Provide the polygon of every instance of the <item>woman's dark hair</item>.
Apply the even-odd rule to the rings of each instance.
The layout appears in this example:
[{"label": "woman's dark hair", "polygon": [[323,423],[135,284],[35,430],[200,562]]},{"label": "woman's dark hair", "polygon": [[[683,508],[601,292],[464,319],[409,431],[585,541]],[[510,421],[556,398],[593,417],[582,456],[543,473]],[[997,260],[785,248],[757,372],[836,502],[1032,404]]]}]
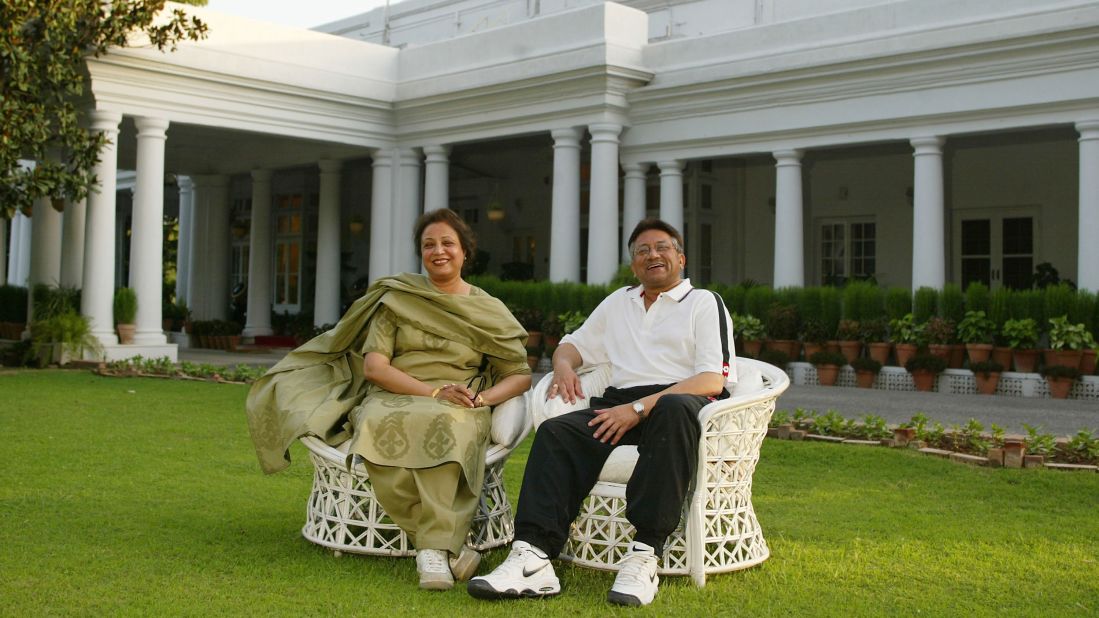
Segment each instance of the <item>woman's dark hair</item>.
[{"label": "woman's dark hair", "polygon": [[421,253],[420,245],[422,236],[427,226],[436,223],[445,223],[454,229],[457,234],[468,264],[476,252],[476,238],[474,233],[468,225],[452,210],[447,207],[423,213],[418,219],[415,226],[413,239],[417,256]]},{"label": "woman's dark hair", "polygon": [[663,220],[656,218],[647,218],[640,221],[635,227],[628,239],[627,246],[632,251],[633,244],[639,235],[644,232],[650,230],[659,230],[665,232],[673,239],[675,248],[679,253],[683,253],[683,238],[679,231]]}]

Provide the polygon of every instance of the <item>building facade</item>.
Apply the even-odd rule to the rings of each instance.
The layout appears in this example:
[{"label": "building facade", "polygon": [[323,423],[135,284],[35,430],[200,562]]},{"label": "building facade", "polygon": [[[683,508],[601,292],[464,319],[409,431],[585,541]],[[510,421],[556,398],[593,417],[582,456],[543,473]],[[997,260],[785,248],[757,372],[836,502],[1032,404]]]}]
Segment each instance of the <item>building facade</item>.
[{"label": "building facade", "polygon": [[488,272],[520,272],[557,281],[608,282],[625,258],[623,237],[642,216],[657,215],[685,230],[688,274],[699,283],[753,280],[778,287],[835,283],[871,277],[884,285],[940,287],[946,283],[1023,287],[1038,263],[1049,263],[1084,289],[1099,290],[1099,250],[1088,234],[1099,227],[1099,2],[1058,0],[518,0],[407,0],[310,31],[263,24],[191,7],[209,25],[210,37],[166,55],[139,46],[89,60],[92,127],[112,138],[96,170],[103,187],[61,215],[16,219],[8,226],[8,280],[62,281],[61,270],[80,273],[83,310],[101,341],[113,344],[110,296],[125,282],[139,291],[138,342],[165,347],[160,321],[162,218],[179,215],[177,294],[200,320],[225,317],[234,287],[248,304],[245,336],[269,334],[271,312],[313,310],[315,324],[333,323],[353,290],[382,275],[419,268],[410,229],[423,210],[450,206],[471,222],[488,254]]}]

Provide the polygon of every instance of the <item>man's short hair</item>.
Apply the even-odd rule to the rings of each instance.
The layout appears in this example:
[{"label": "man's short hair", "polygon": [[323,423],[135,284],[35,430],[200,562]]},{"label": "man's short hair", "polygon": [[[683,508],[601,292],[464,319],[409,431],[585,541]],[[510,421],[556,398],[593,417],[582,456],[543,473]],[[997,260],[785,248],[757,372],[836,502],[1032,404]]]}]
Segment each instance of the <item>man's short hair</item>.
[{"label": "man's short hair", "polygon": [[632,252],[634,243],[638,236],[644,232],[650,230],[660,230],[672,237],[676,249],[681,253],[683,252],[683,238],[679,231],[674,227],[666,222],[658,218],[647,218],[640,221],[635,227],[628,239],[627,246]]}]

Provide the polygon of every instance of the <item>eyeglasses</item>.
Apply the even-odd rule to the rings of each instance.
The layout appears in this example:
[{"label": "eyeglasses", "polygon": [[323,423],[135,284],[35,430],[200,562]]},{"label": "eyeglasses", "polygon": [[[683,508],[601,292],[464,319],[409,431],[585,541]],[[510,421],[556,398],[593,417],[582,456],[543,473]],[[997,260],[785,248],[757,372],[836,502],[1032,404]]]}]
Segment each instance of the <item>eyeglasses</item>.
[{"label": "eyeglasses", "polygon": [[649,257],[652,253],[661,254],[668,254],[674,252],[678,253],[679,249],[677,245],[672,243],[659,242],[652,246],[644,245],[636,246],[633,251],[633,257]]}]

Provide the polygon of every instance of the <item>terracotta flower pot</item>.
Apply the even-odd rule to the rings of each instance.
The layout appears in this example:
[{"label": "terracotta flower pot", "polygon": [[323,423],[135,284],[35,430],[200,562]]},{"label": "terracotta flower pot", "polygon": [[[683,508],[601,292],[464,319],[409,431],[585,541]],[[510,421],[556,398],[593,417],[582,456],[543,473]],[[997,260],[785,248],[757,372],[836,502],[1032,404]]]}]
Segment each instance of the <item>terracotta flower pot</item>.
[{"label": "terracotta flower pot", "polygon": [[136,324],[117,324],[116,327],[119,339],[119,344],[128,345],[133,343],[134,337],[136,330]]},{"label": "terracotta flower pot", "polygon": [[824,349],[824,345],[819,343],[804,342],[803,347],[803,351],[806,359],[810,358],[814,354]]},{"label": "terracotta flower pot", "polygon": [[838,378],[840,368],[836,365],[827,364],[825,365],[819,365],[816,367],[818,376],[818,380],[821,386],[834,386]]},{"label": "terracotta flower pot", "polygon": [[1074,378],[1047,376],[1046,379],[1049,389],[1052,398],[1061,399],[1066,399],[1075,382]]},{"label": "terracotta flower pot", "polygon": [[838,353],[840,352],[840,342],[836,340],[826,342],[825,347],[826,351]]},{"label": "terracotta flower pot", "polygon": [[790,360],[795,360],[800,350],[800,342],[793,340],[768,340],[766,343],[766,349],[784,353]]},{"label": "terracotta flower pot", "polygon": [[898,427],[893,430],[894,438],[895,441],[898,446],[906,446],[916,438],[916,429],[912,427]]},{"label": "terracotta flower pot", "polygon": [[1051,349],[1045,349],[1041,351],[1041,356],[1043,365],[1048,366],[1059,364],[1057,361],[1057,350]]},{"label": "terracotta flower pot", "polygon": [[762,340],[757,340],[747,339],[743,341],[743,351],[745,355],[754,358],[758,357],[762,347]]},{"label": "terracotta flower pot", "polygon": [[1081,363],[1083,352],[1082,350],[1058,350],[1055,355],[1055,359],[1053,364],[1062,365],[1079,369]]},{"label": "terracotta flower pot", "polygon": [[965,360],[965,346],[961,344],[950,344],[949,346],[950,354],[948,360],[948,367],[951,368],[958,369],[963,367]]},{"label": "terracotta flower pot", "polygon": [[839,343],[840,352],[845,358],[848,364],[850,364],[861,355],[862,341],[852,340],[841,340]]},{"label": "terracotta flower pot", "polygon": [[1082,350],[1082,355],[1079,368],[1082,375],[1091,375],[1095,373],[1096,369],[1096,350],[1092,349]]},{"label": "terracotta flower pot", "polygon": [[916,390],[923,392],[928,392],[934,390],[936,379],[938,374],[927,370],[917,370],[912,372],[912,374]]},{"label": "terracotta flower pot", "polygon": [[993,347],[991,344],[973,343],[969,343],[965,345],[970,365],[971,364],[988,361],[993,351]]},{"label": "terracotta flower pot", "polygon": [[889,356],[892,349],[892,344],[888,342],[871,342],[867,344],[868,350],[868,356],[872,359],[884,365],[888,363]]},{"label": "terracotta flower pot", "polygon": [[1002,346],[994,346],[991,356],[991,360],[999,364],[1003,367],[1008,368],[1012,367],[1013,352],[1010,347]]},{"label": "terracotta flower pot", "polygon": [[918,347],[916,344],[906,343],[897,343],[895,346],[897,365],[901,367],[905,367],[908,361],[917,353]]},{"label": "terracotta flower pot", "polygon": [[1025,373],[1033,373],[1036,367],[1040,351],[1036,349],[1015,349],[1013,352],[1013,362],[1015,371]]},{"label": "terracotta flower pot", "polygon": [[975,375],[976,387],[978,394],[987,395],[994,395],[997,389],[1000,376],[1000,372],[991,372],[987,373],[977,372]]},{"label": "terracotta flower pot", "polygon": [[856,386],[860,388],[871,388],[873,385],[877,376],[877,373],[869,370],[856,370]]},{"label": "terracotta flower pot", "polygon": [[946,344],[929,344],[928,349],[929,353],[944,360],[947,364],[949,366],[951,358],[951,347]]}]

